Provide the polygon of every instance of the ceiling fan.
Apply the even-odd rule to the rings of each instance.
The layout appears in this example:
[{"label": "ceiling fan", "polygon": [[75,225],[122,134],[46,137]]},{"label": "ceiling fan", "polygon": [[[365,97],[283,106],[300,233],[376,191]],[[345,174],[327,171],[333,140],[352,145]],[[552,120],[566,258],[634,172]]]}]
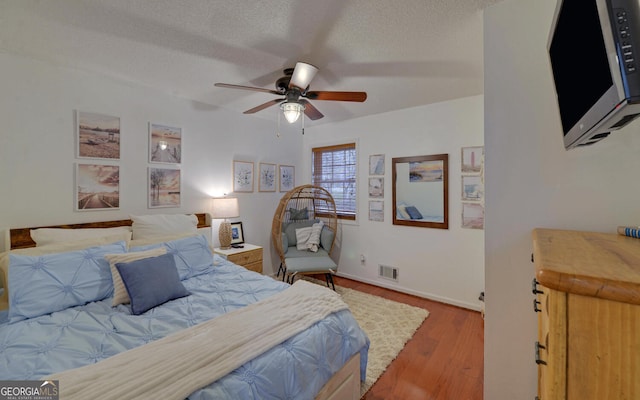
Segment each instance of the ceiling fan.
[{"label": "ceiling fan", "polygon": [[278,79],[275,84],[276,90],[215,82],[214,86],[228,88],[263,92],[285,97],[272,100],[245,111],[244,114],[252,114],[279,103],[287,122],[292,123],[298,119],[302,112],[311,120],[316,120],[325,116],[307,100],[319,100],[364,102],[367,97],[366,92],[326,91],[309,91],[309,84],[318,72],[318,68],[310,64],[302,62],[297,62],[294,68],[288,68],[284,70],[284,76]]}]

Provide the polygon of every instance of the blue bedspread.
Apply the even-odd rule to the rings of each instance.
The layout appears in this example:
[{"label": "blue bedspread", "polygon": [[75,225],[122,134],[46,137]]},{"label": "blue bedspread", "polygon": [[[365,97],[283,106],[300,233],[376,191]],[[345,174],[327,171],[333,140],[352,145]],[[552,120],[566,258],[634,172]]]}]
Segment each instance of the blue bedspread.
[{"label": "blue bedspread", "polygon": [[[285,289],[288,285],[232,264],[215,255],[214,268],[208,273],[182,281],[192,295],[166,303],[140,316],[131,315],[129,304],[111,307],[111,298],[47,315],[9,324],[6,320],[6,312],[0,313],[0,380],[36,380],[53,373],[97,362],[118,353],[144,344],[263,299]],[[364,381],[369,341],[349,311],[345,310],[331,315],[305,331],[289,339],[207,387],[193,393],[189,399],[313,399],[318,391],[327,381],[350,357],[359,352],[361,356],[361,380]],[[144,379],[144,371],[132,371],[132,379]],[[167,368],[171,368],[171,360],[167,360]]]}]

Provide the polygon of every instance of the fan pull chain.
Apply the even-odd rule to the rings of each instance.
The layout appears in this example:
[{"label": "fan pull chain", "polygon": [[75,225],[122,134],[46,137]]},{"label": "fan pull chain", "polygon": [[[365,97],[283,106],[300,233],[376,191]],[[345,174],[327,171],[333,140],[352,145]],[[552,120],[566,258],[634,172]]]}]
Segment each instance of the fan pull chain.
[{"label": "fan pull chain", "polygon": [[277,119],[277,127],[276,134],[277,138],[280,138],[280,116],[281,112],[278,108],[277,114],[278,118]]},{"label": "fan pull chain", "polygon": [[306,114],[302,113],[302,135],[304,135],[304,129],[305,115]]}]

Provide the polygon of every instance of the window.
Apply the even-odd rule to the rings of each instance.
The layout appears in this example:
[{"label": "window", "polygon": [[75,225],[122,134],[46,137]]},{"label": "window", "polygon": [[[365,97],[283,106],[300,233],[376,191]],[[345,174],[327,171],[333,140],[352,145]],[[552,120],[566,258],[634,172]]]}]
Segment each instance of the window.
[{"label": "window", "polygon": [[331,193],[335,201],[338,218],[356,220],[356,168],[357,164],[356,155],[356,143],[349,143],[333,146],[317,147],[312,149],[313,156],[312,165],[312,184],[318,186],[322,187]]}]

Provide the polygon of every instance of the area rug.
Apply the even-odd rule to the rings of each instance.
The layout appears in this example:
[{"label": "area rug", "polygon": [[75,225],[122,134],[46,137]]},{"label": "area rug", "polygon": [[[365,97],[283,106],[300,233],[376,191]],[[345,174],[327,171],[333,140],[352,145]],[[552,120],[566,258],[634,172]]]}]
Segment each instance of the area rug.
[{"label": "area rug", "polygon": [[[393,301],[377,296],[344,287],[336,286],[336,290],[347,304],[359,325],[366,333],[370,340],[366,376],[366,380],[361,388],[361,397],[376,382],[391,362],[395,359],[406,343],[429,315],[428,310]],[[324,285],[324,282],[305,277],[305,279]]]}]

